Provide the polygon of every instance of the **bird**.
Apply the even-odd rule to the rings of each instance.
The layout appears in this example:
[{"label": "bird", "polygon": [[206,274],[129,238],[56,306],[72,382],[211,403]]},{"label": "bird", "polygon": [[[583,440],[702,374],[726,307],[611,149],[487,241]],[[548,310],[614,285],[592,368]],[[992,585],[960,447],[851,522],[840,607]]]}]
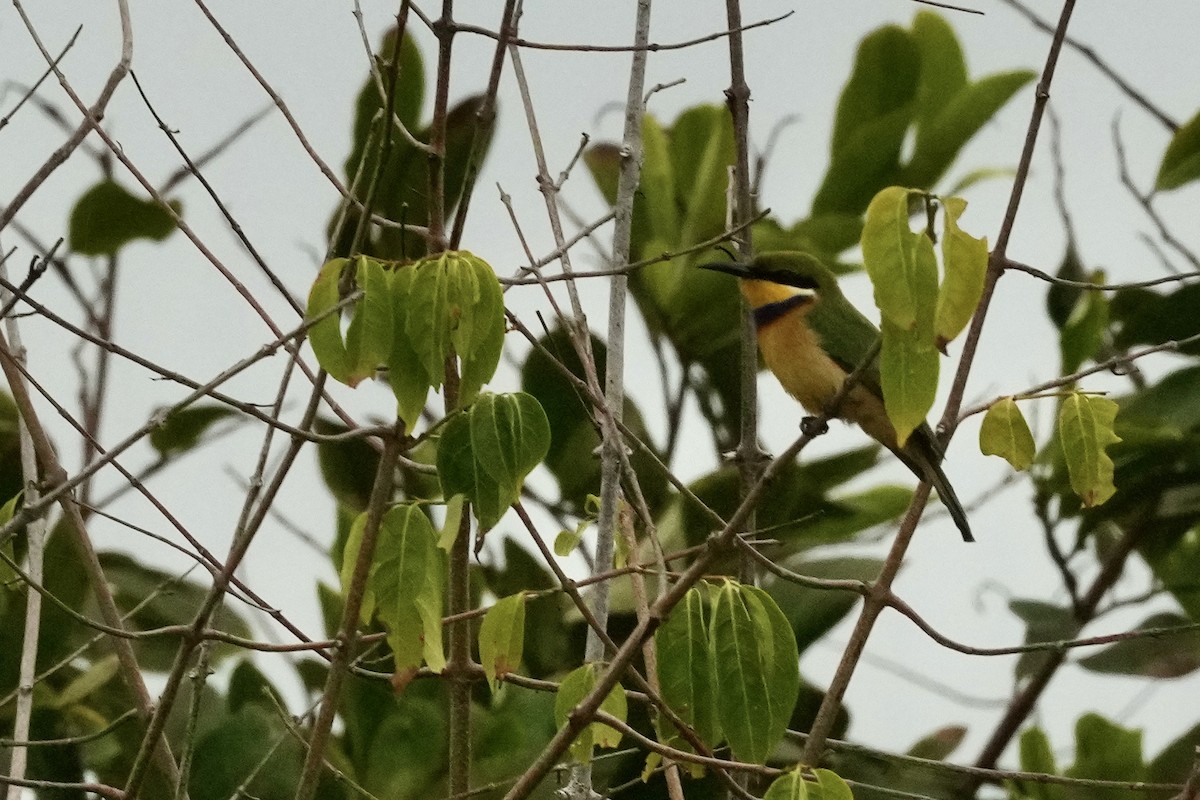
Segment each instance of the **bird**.
[{"label": "bird", "polygon": [[860,366],[874,350],[880,334],[877,328],[841,292],[836,276],[818,258],[803,252],[780,251],[760,254],[747,263],[717,261],[700,264],[702,268],[736,276],[752,314],[763,360],[782,386],[812,415],[828,414],[855,424],[898,457],[919,479],[931,483],[965,541],[974,542],[968,518],[941,466],[943,450],[926,422],[915,429],[902,447],[886,411],[882,394],[878,356],[873,357],[836,409],[829,408],[850,373]]}]

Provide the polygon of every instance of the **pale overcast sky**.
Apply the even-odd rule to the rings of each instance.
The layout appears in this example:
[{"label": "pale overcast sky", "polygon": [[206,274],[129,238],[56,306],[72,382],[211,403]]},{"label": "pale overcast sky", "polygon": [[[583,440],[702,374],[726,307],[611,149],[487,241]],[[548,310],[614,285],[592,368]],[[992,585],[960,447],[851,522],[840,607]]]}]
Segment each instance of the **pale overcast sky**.
[{"label": "pale overcast sky", "polygon": [[[760,200],[788,222],[803,216],[826,166],[832,112],[861,36],[886,21],[907,25],[921,6],[906,0],[851,0],[829,3],[744,2],[746,23],[795,11],[786,21],[746,33],[753,141],[760,148],[781,117],[799,117],[779,138]],[[971,514],[979,544],[963,547],[945,518],[919,535],[897,589],[943,632],[974,645],[1019,643],[1023,628],[1005,608],[1010,596],[1061,600],[1058,577],[1049,569],[1039,528],[1031,522],[1027,482],[994,493],[1007,466],[978,454],[975,424],[967,423],[951,446],[947,468],[966,503],[990,492],[997,497]],[[1123,280],[1161,275],[1159,260],[1138,238],[1152,227],[1117,181],[1111,127],[1118,115],[1135,181],[1149,188],[1169,134],[1073,50],[1065,51],[1058,68],[1050,107],[1061,117],[1067,193],[1085,262]],[[115,340],[193,378],[205,380],[271,338],[261,322],[186,239],[177,233],[163,244],[135,244],[122,256]],[[319,154],[339,172],[349,147],[351,105],[367,68],[350,2],[212,2],[210,7],[291,109]],[[263,256],[299,297],[305,294],[325,246],[324,229],[337,198],[278,113],[271,115],[204,171]],[[134,69],[158,111],[195,156],[270,101],[190,1],[133,0]],[[1079,2],[1070,31],[1180,123],[1197,113],[1200,5],[1193,0]],[[525,51],[524,59],[552,172],[563,169],[585,132],[597,140],[619,137],[629,55]],[[498,133],[472,209],[465,245],[508,275],[524,258],[494,185],[512,194],[521,225],[538,255],[553,249],[512,71],[505,67]],[[1200,696],[1198,677],[1153,685],[1066,669],[1055,679],[1036,718],[1050,728],[1055,746],[1068,747],[1075,718],[1090,709],[1146,729],[1149,755],[1194,722],[1194,710],[1179,714],[1180,698]],[[1020,274],[1002,280],[967,398],[980,401],[1054,376],[1058,343],[1042,312],[1044,288]],[[851,684],[852,736],[873,744],[901,747],[942,724],[966,721],[972,733],[958,756],[972,756],[999,710],[960,707],[868,661]],[[241,504],[239,482],[252,468],[261,429],[250,425],[155,481],[155,492],[217,552],[223,552]],[[57,53],[81,24],[79,39],[62,64],[74,86],[89,103],[120,52],[115,2],[30,0],[25,5],[47,47]],[[1012,660],[971,658],[941,650],[896,615],[884,615],[868,653],[905,664],[969,694],[1000,700],[1012,686]],[[964,45],[972,76],[1018,68],[1041,69],[1050,40],[1000,1],[975,0],[985,15],[948,14]],[[252,551],[243,576],[296,621],[318,628],[310,569],[331,583],[336,577],[279,525],[269,525]],[[650,54],[648,83],[687,82],[652,96],[650,111],[665,121],[696,103],[720,103],[729,80],[726,44],[717,40],[691,49]],[[532,40],[624,45],[632,36],[633,2],[529,2],[520,33]],[[1052,272],[1061,257],[1065,239],[1054,207],[1046,128],[1008,255]],[[287,329],[296,319],[257,271],[196,182],[178,189],[188,222]],[[127,80],[110,105],[104,124],[152,182],[161,183],[179,161]],[[0,202],[6,203],[64,137],[60,128],[29,106],[0,131]],[[47,243],[64,234],[68,210],[101,171],[82,149],[39,190],[17,218]],[[116,441],[185,391],[115,359],[106,442]],[[964,151],[944,186],[975,168],[1015,166],[1034,93],[1031,84]],[[45,321],[23,320],[31,370],[62,398],[76,396],[70,341]],[[279,509],[323,541],[333,534],[333,501],[320,489],[312,453],[285,487]],[[725,28],[723,1],[658,3],[650,38],[665,44]],[[12,5],[0,8],[0,77],[29,85],[45,68]],[[452,99],[483,90],[493,42],[463,34],[455,45]],[[1010,187],[1003,178],[971,188],[964,228],[994,238]],[[652,378],[640,324],[634,324],[628,360],[633,394],[661,431],[657,380]],[[761,398],[770,447],[781,450],[794,436],[800,412],[765,376]],[[1160,207],[1180,235],[1198,247],[1196,187],[1165,197]],[[279,357],[229,384],[229,391],[249,401],[270,402],[283,362]],[[801,661],[806,679],[821,686],[830,676],[848,628],[844,625]],[[586,220],[603,214],[602,202],[581,168],[566,183],[565,200]],[[363,418],[390,414],[390,393],[368,386],[334,393]],[[677,459],[686,478],[711,469],[710,439],[692,422],[684,436],[697,444]],[[159,550],[97,520],[103,541],[158,560]],[[392,5],[367,1],[364,13],[373,46],[391,22]],[[812,452],[831,452],[864,443],[859,432],[839,425]],[[595,283],[585,295],[592,328],[603,332],[608,290]],[[468,21],[494,28],[501,2],[459,4]],[[130,499],[118,507],[125,517],[158,530],[165,528],[145,503]],[[521,315],[547,306],[535,290],[508,293],[507,302]],[[23,269],[33,252],[11,229],[0,233],[0,246],[19,249],[11,269]],[[56,279],[47,276],[36,288],[41,300],[73,311]],[[77,123],[76,114],[51,78],[38,94]],[[870,302],[865,280],[851,280],[848,290],[865,310]],[[413,21],[427,65],[434,52],[432,37]],[[885,477],[908,482],[907,472],[898,467],[873,474],[864,486]],[[1138,616],[1112,617],[1101,625],[1108,632],[1138,622]],[[131,468],[150,460],[144,448],[122,459]],[[501,391],[517,386],[511,368],[495,381]],[[1058,14],[1058,3],[1034,2],[1044,18]],[[6,114],[20,93],[8,87],[0,104]],[[1053,409],[1035,410],[1043,436]],[[585,246],[575,257],[584,266],[596,260]],[[135,184],[118,164],[115,178],[128,187]],[[281,570],[281,553],[295,553],[295,564]],[[60,444],[74,442],[59,423]],[[1123,386],[1111,378],[1090,388]]]}]

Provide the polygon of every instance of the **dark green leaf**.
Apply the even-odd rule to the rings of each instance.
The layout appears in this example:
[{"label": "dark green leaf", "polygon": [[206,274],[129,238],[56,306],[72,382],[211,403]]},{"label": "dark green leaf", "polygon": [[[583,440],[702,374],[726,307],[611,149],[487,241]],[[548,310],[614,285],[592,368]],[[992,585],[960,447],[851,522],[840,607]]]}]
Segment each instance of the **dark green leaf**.
[{"label": "dark green leaf", "polygon": [[[658,630],[654,638],[658,661],[659,679],[663,697],[675,713],[692,727],[703,741],[711,746],[717,745],[720,735],[716,701],[716,673],[708,638],[708,624],[703,592],[694,586]],[[690,752],[690,745],[679,739],[671,723],[660,721],[660,738]]]},{"label": "dark green leaf", "polygon": [[763,764],[781,740],[795,705],[800,683],[795,639],[786,618],[772,599],[760,589],[728,582],[717,593],[709,635],[718,675],[718,716],[727,741],[736,758]]},{"label": "dark green leaf", "polygon": [[[1025,644],[1060,641],[1071,638],[1078,632],[1078,625],[1070,609],[1032,600],[1015,599],[1009,602],[1010,610],[1025,622],[1026,627]],[[1026,678],[1033,674],[1048,655],[1046,652],[1031,652],[1022,654],[1017,664],[1016,675],[1019,680]]]},{"label": "dark green leaf", "polygon": [[[1047,310],[1050,318],[1058,328],[1062,328],[1068,320],[1085,290],[1081,288],[1055,283],[1051,283],[1047,293]],[[1062,261],[1056,273],[1056,277],[1072,281],[1085,281],[1086,272],[1074,242],[1069,241]],[[1158,296],[1151,292],[1154,297]]]},{"label": "dark green leaf", "polygon": [[[366,508],[377,470],[379,452],[373,448],[361,437],[336,441],[322,441],[317,444],[317,453],[321,474],[327,486],[339,503],[347,506],[357,512]],[[338,423],[319,417],[314,426],[317,433],[326,435],[342,433],[349,429]]]},{"label": "dark green leaf", "polygon": [[[1078,663],[1085,668],[1095,672],[1143,676],[1153,678],[1174,678],[1186,675],[1200,667],[1200,631],[1194,631],[1119,641],[1091,655],[1081,658]],[[1189,618],[1173,613],[1165,612],[1150,616],[1139,625],[1136,630],[1185,626],[1192,622]]]},{"label": "dark green leaf", "polygon": [[[132,611],[132,615],[126,618],[127,627],[134,630],[146,630],[174,625],[190,625],[208,593],[208,587],[196,581],[180,578],[174,574],[142,565],[132,557],[120,553],[100,553],[100,560],[114,593],[117,604],[124,612]],[[166,637],[150,637],[136,642],[140,664],[149,670],[166,671],[173,662],[179,644]],[[227,604],[222,604],[213,615],[208,627],[248,639],[251,632],[247,622]],[[235,653],[233,645],[217,644],[211,652],[216,661]]]},{"label": "dark green leaf", "polygon": [[197,446],[203,436],[213,425],[221,420],[237,416],[238,412],[228,406],[220,405],[201,405],[197,404],[177,411],[167,416],[162,424],[152,431],[149,438],[151,445],[164,457],[183,453]]},{"label": "dark green leaf", "polygon": [[[804,587],[787,580],[775,579],[767,582],[766,589],[776,601],[791,625],[798,647],[801,652],[822,637],[852,609],[859,599],[857,594],[849,592],[836,592]],[[808,560],[797,557],[783,562],[787,568],[802,575],[820,579],[832,579],[870,581],[878,576],[882,562],[876,559],[844,557]]]},{"label": "dark green leaf", "polygon": [[[139,199],[111,179],[105,179],[87,191],[77,202],[70,215],[69,241],[72,250],[81,255],[113,255],[126,244],[137,239],[163,240],[175,230],[173,216],[154,201]],[[182,207],[174,200],[171,207],[178,213]]]}]

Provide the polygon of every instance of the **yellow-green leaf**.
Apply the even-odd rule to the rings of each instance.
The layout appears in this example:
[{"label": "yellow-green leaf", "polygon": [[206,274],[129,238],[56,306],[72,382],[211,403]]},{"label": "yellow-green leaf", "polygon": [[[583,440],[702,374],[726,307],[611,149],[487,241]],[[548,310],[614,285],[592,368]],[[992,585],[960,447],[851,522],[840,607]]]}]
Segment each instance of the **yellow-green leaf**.
[{"label": "yellow-green leaf", "polygon": [[83,701],[99,690],[119,673],[119,663],[116,654],[108,654],[95,662],[72,680],[52,700],[48,705],[50,708],[61,709]]},{"label": "yellow-green leaf", "polygon": [[828,769],[819,768],[812,771],[817,779],[816,786],[810,785],[808,790],[810,800],[853,800],[853,795],[849,786],[840,776]]},{"label": "yellow-green leaf", "polygon": [[340,302],[339,286],[341,273],[348,263],[348,259],[338,258],[323,264],[310,290],[307,307],[307,316],[310,320],[320,318],[309,330],[308,338],[319,363],[332,378],[343,383],[348,383],[353,368],[341,334],[341,315],[337,312],[327,313]]},{"label": "yellow-green leaf", "polygon": [[455,494],[446,501],[444,519],[438,543],[439,548],[448,553],[452,550],[454,544],[459,534],[466,500],[462,494]]},{"label": "yellow-green leaf", "polygon": [[393,340],[388,362],[388,379],[397,400],[397,414],[410,430],[414,428],[424,408],[430,387],[441,384],[443,372],[439,371],[436,378],[429,374],[408,333],[410,312],[415,306],[412,289],[416,274],[415,266],[397,268],[390,283],[393,303]]},{"label": "yellow-green leaf", "polygon": [[1087,507],[1103,504],[1117,491],[1113,483],[1114,465],[1106,450],[1109,445],[1119,442],[1120,438],[1115,434],[1113,425],[1118,409],[1117,403],[1107,398],[1075,392],[1062,401],[1059,416],[1059,432],[1072,488]]},{"label": "yellow-green leaf", "polygon": [[481,663],[492,691],[496,692],[503,685],[498,682],[503,676],[519,668],[523,653],[525,614],[525,598],[523,592],[500,599],[486,612],[479,629],[479,649]]},{"label": "yellow-green leaf", "polygon": [[885,319],[882,323],[881,336],[880,374],[885,406],[888,416],[896,430],[898,441],[902,447],[911,432],[925,422],[925,417],[935,401],[940,364],[938,353],[933,343],[915,331],[902,329]]},{"label": "yellow-green leaf", "polygon": [[[574,670],[563,679],[556,694],[554,713],[555,724],[561,728],[566,724],[572,711],[594,689],[600,664],[587,663]],[[600,723],[588,724],[571,745],[569,752],[572,758],[581,763],[589,763],[595,746],[613,748],[619,745],[621,735],[618,731]],[[600,709],[622,721],[626,721],[627,707],[624,691],[618,683],[609,693],[601,704]]]},{"label": "yellow-green leaf", "polygon": [[433,671],[440,671],[445,663],[441,648],[441,622],[443,555],[437,547],[437,537],[431,522],[416,504],[406,504],[392,507],[383,515],[370,583],[376,598],[376,613],[387,629],[397,672],[417,667],[424,661]]},{"label": "yellow-green leaf", "polygon": [[938,294],[935,331],[939,348],[956,337],[967,325],[974,313],[982,293],[988,260],[987,239],[972,237],[958,227],[958,220],[967,205],[966,201],[955,196],[943,199],[944,228],[941,242],[944,272],[944,278]]},{"label": "yellow-green leaf", "polygon": [[911,329],[917,322],[918,309],[911,278],[914,268],[914,243],[917,236],[909,227],[909,189],[891,185],[877,193],[868,206],[861,239],[864,265],[873,285],[875,301],[884,319],[902,329]]},{"label": "yellow-green leaf", "polygon": [[353,316],[346,331],[345,350],[350,369],[349,384],[354,385],[366,378],[372,377],[378,368],[388,360],[393,340],[393,306],[391,298],[388,276],[382,264],[375,260],[359,256],[354,260],[356,284],[365,294],[356,304]]},{"label": "yellow-green leaf", "polygon": [[[344,545],[340,573],[341,588],[344,597],[349,590],[352,578],[354,574],[364,532],[367,516],[365,511],[356,516],[352,523]],[[360,624],[365,625],[369,623],[374,614],[375,606],[375,598],[369,581],[362,600],[360,615]]]},{"label": "yellow-green leaf", "polygon": [[981,452],[986,455],[997,455],[1009,462],[1015,470],[1025,470],[1031,465],[1036,453],[1035,443],[1028,425],[1021,411],[1012,397],[1004,397],[993,404],[986,413],[982,422],[979,435],[979,444]]},{"label": "yellow-green leaf", "polygon": [[798,767],[786,773],[772,782],[762,800],[808,800],[809,796],[807,783]]}]

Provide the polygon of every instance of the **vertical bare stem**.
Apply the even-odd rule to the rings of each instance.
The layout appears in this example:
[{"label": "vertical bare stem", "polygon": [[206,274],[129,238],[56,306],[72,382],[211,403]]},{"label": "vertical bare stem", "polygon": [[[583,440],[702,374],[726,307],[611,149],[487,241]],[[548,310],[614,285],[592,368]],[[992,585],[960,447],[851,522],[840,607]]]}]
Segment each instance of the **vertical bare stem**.
[{"label": "vertical bare stem", "polygon": [[[751,183],[749,148],[749,108],[750,90],[745,78],[740,0],[726,0],[727,26],[729,31],[730,85],[725,94],[732,121],[736,156],[733,184],[732,226],[737,228],[750,219],[754,211]],[[741,373],[740,434],[736,457],[740,474],[742,496],[746,495],[762,474],[765,455],[759,446],[758,437],[757,391],[758,355],[756,329],[743,299],[743,314],[740,334],[741,350]],[[742,261],[749,261],[753,256],[752,230],[747,225],[736,239]],[[754,561],[744,556],[740,558],[739,578],[749,584],[756,579]],[[752,530],[757,522],[752,511],[746,522],[746,530]]]},{"label": "vertical bare stem", "polygon": [[402,427],[398,427],[385,440],[367,508],[367,518],[352,578],[346,596],[343,613],[335,640],[337,644],[329,668],[320,706],[308,743],[306,758],[295,796],[296,800],[312,800],[315,796],[324,762],[327,742],[340,699],[340,693],[357,645],[360,613],[383,515],[394,488],[394,474],[401,447],[403,432]]},{"label": "vertical bare stem", "polygon": [[[18,742],[29,741],[41,615],[42,595],[31,587],[42,582],[46,531],[45,516],[40,516],[28,522],[26,568],[30,581],[26,597],[26,606],[13,733],[13,739]],[[18,417],[18,428],[25,504],[36,503],[39,497],[37,461],[30,434],[23,417]],[[28,754],[28,747],[18,744],[13,749],[8,771],[10,776],[19,780],[25,777]],[[15,317],[9,316],[4,320],[16,357],[23,363],[26,357]],[[20,800],[22,788],[14,784],[9,787],[7,794],[8,800]],[[4,263],[0,261],[0,274],[7,278],[7,272]],[[4,291],[0,298],[7,302],[10,292]]]}]

